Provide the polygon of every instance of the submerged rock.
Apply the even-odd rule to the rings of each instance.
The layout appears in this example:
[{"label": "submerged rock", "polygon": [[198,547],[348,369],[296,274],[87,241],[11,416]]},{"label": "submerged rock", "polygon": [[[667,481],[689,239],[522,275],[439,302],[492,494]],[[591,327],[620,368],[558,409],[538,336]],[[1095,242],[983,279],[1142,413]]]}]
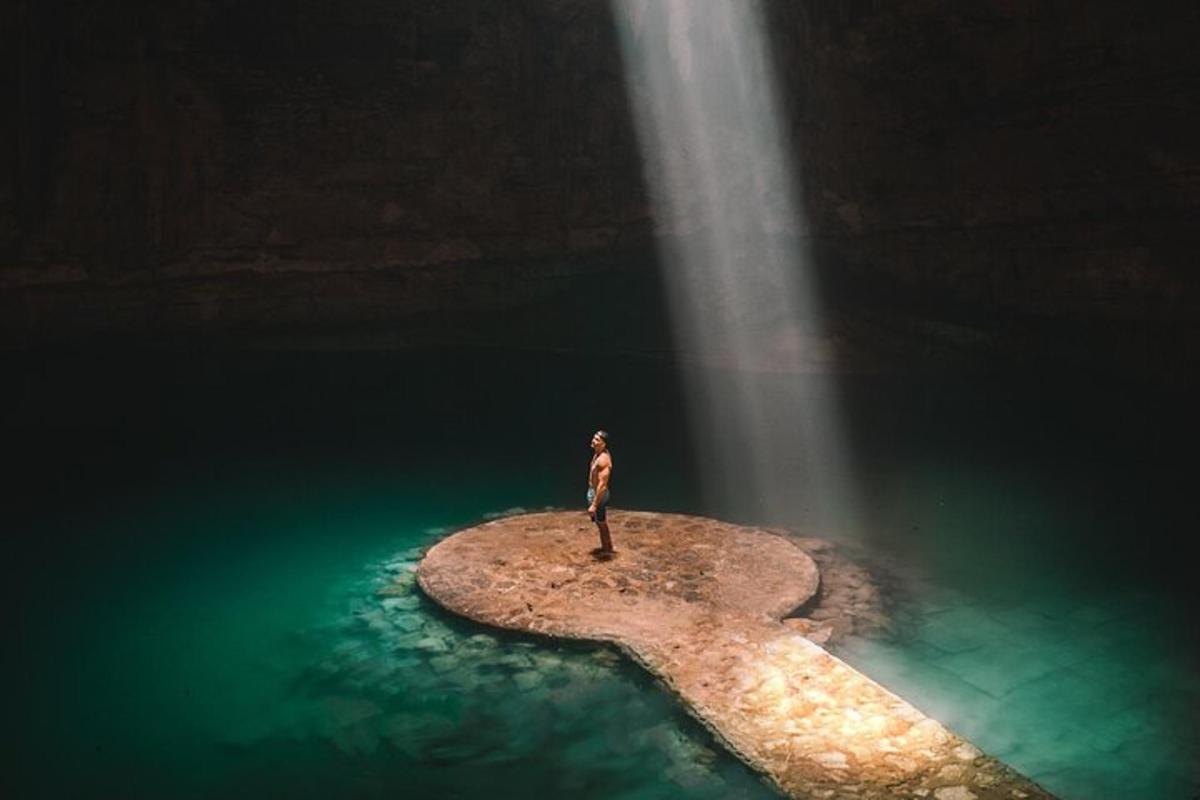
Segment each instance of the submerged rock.
[{"label": "submerged rock", "polygon": [[412,595],[404,596],[389,597],[382,600],[380,605],[385,609],[390,611],[403,610],[414,610],[420,607],[420,599]]}]

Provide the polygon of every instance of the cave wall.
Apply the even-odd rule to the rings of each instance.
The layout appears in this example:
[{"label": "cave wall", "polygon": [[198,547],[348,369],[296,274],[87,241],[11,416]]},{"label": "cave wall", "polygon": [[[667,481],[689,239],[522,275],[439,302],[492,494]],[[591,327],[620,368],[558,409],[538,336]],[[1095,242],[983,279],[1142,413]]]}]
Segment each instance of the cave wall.
[{"label": "cave wall", "polygon": [[17,125],[4,134],[11,172],[0,200],[0,267],[5,333],[19,340],[87,330],[209,330],[384,323],[420,311],[521,302],[572,271],[595,269],[584,257],[626,244],[627,229],[644,233],[648,214],[611,25],[603,3],[417,2],[180,2],[146,5],[134,16],[114,15],[106,3],[20,3],[8,12]]},{"label": "cave wall", "polygon": [[788,30],[800,32],[798,47],[780,47],[782,72],[799,77],[791,106],[825,273],[883,298],[877,305],[911,307],[913,315],[961,326],[963,336],[1020,350],[1061,351],[1067,358],[1135,370],[1171,371],[1199,365],[1200,284],[1194,264],[1200,249],[1200,54],[1200,7],[1163,4],[1137,8],[1106,2],[1008,0],[982,3],[911,2],[775,5]]},{"label": "cave wall", "polygon": [[[8,155],[0,197],[0,320],[8,347],[117,330],[142,335],[387,326],[419,312],[519,306],[558,291],[582,273],[624,269],[654,250],[652,220],[608,4],[591,0],[466,1],[352,0],[336,5],[308,0],[171,0],[118,15],[97,0],[21,0],[3,10],[7,120],[0,145]],[[994,0],[978,3],[854,0],[840,3],[772,2],[767,7],[809,222],[797,233],[809,239],[830,301],[896,320],[935,320],[975,336],[987,318],[984,340],[1031,349],[1066,340],[1068,350],[1141,341],[1113,358],[1136,362],[1148,348],[1171,347],[1164,366],[1194,362],[1200,292],[1192,264],[1200,244],[1200,86],[1200,9],[1163,4],[1134,10],[1119,2]]]}]

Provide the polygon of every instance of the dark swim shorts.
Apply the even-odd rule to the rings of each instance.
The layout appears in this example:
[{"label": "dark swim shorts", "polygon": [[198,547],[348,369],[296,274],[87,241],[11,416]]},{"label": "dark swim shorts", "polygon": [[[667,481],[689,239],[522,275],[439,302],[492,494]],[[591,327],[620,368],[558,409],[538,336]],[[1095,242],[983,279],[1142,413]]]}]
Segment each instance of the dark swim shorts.
[{"label": "dark swim shorts", "polygon": [[[598,522],[606,521],[606,511],[610,496],[607,489],[601,497],[596,506],[596,512],[592,516],[592,520]],[[589,487],[587,494],[587,500],[589,509],[595,496],[595,489]]]}]

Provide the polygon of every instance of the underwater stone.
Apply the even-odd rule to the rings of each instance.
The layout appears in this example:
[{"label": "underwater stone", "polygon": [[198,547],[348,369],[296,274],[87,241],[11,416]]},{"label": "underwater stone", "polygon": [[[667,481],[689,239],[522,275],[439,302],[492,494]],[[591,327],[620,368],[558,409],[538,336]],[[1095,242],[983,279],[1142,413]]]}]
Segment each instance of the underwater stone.
[{"label": "underwater stone", "polygon": [[542,677],[539,673],[531,671],[525,671],[514,674],[513,679],[518,688],[524,691],[528,691],[541,685],[543,681]]},{"label": "underwater stone", "polygon": [[395,578],[395,582],[381,588],[377,591],[377,595],[381,597],[394,597],[407,596],[411,594],[415,583],[415,576],[409,572]]},{"label": "underwater stone", "polygon": [[392,624],[397,628],[405,632],[411,632],[421,627],[423,623],[419,617],[409,614],[402,614],[391,618]]},{"label": "underwater stone", "polygon": [[386,609],[391,611],[398,610],[414,610],[420,607],[420,599],[413,596],[404,597],[400,596],[398,597],[389,597],[381,601],[381,605]]},{"label": "underwater stone", "polygon": [[450,649],[449,645],[441,638],[427,636],[416,642],[416,647],[423,650],[438,652],[444,652]]},{"label": "underwater stone", "polygon": [[334,744],[339,750],[348,755],[371,754],[378,750],[379,736],[361,724],[348,727],[340,729],[334,732],[331,738]]},{"label": "underwater stone", "polygon": [[337,727],[342,727],[354,724],[378,714],[381,710],[375,703],[361,698],[340,696],[329,696],[322,701],[322,706],[325,710],[331,722]]},{"label": "underwater stone", "polygon": [[428,661],[430,666],[436,673],[443,673],[454,669],[458,664],[458,660],[455,656],[449,655],[435,656]]}]

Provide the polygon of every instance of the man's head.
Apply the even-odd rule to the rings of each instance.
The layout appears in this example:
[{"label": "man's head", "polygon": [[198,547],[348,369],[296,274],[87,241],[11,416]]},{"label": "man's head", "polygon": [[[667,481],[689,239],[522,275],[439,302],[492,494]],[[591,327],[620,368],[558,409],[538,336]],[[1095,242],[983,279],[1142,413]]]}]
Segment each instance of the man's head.
[{"label": "man's head", "polygon": [[607,449],[609,436],[608,432],[603,430],[598,430],[593,436],[591,442],[592,449],[597,453],[602,452]]}]

